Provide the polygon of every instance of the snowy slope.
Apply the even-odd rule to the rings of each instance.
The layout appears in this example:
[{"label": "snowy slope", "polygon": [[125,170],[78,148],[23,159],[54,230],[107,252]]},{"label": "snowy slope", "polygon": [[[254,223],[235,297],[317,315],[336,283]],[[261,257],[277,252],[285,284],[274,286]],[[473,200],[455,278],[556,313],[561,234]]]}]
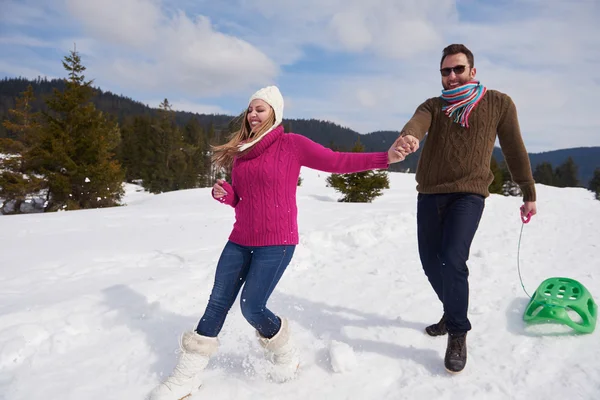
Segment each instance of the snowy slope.
[{"label": "snowy slope", "polygon": [[[416,199],[414,174],[390,174],[391,188],[371,204],[342,204],[324,182],[326,174],[303,169],[303,184],[298,191],[301,245],[269,304],[273,311],[289,317],[303,360],[298,380],[280,385],[264,380],[263,361],[252,330],[235,304],[222,331],[220,351],[206,372],[205,385],[192,399],[540,399],[545,398],[600,399],[600,329],[589,335],[576,335],[559,325],[526,326],[521,318],[528,301],[517,275],[517,243],[521,226],[518,214],[521,199],[491,195],[471,251],[470,267],[471,297],[470,314],[473,329],[468,338],[469,361],[464,373],[452,377],[442,368],[446,338],[431,338],[422,333],[425,326],[440,319],[441,307],[420,268],[416,240]],[[233,209],[213,201],[208,188],[154,195],[137,192],[133,186],[127,186],[126,206],[117,208],[2,217],[0,221],[0,400],[142,399],[156,382],[175,365],[179,333],[195,326],[207,303],[217,260],[233,224]],[[584,189],[560,189],[538,185],[538,216],[524,228],[520,262],[525,286],[531,294],[546,277],[565,276],[581,281],[600,302],[600,202]]]}]

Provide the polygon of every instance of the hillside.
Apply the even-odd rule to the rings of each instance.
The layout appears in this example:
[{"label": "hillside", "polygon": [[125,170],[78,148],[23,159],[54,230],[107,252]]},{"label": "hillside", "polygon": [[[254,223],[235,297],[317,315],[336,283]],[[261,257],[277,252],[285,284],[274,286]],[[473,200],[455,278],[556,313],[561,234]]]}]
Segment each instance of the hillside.
[{"label": "hillside", "polygon": [[[386,151],[397,137],[398,131],[378,131],[362,135],[349,128],[340,126],[331,122],[312,119],[284,119],[285,129],[304,135],[325,146],[333,146],[345,150],[350,149],[359,138],[367,151]],[[563,163],[568,157],[572,157],[579,168],[579,179],[582,185],[586,186],[593,175],[593,171],[600,166],[600,146],[583,148],[563,149],[540,153],[530,153],[530,158],[533,168],[538,164],[544,162],[549,162],[555,167]],[[54,88],[61,89],[65,86],[62,80],[47,80],[43,79],[31,80],[19,78],[6,78],[0,81],[0,121],[5,119],[9,109],[14,107],[14,98],[26,89],[29,84],[33,86],[37,99],[33,106],[34,110],[44,109],[44,99],[50,94]],[[98,89],[94,101],[95,105],[101,110],[116,116],[121,121],[130,116],[153,114],[157,109],[127,97]],[[192,117],[196,117],[199,123],[204,126],[212,123],[217,130],[225,128],[233,117],[228,115],[202,114],[180,111],[176,111],[176,120],[178,124],[185,125]],[[419,152],[409,156],[405,162],[392,166],[391,170],[403,171],[416,169]],[[496,147],[494,155],[500,163],[503,159],[500,149]],[[4,128],[0,126],[0,138],[5,135]]]}]

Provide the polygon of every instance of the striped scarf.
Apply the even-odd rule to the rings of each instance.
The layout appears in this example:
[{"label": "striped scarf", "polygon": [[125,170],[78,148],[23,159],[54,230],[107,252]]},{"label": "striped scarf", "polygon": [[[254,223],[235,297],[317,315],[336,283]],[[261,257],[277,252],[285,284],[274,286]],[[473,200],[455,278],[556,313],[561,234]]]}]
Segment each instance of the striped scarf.
[{"label": "striped scarf", "polygon": [[449,104],[445,106],[442,109],[448,117],[453,118],[454,122],[458,123],[463,127],[468,128],[469,126],[468,119],[471,112],[483,97],[487,90],[479,81],[471,81],[464,85],[450,90],[442,90],[441,98]]}]

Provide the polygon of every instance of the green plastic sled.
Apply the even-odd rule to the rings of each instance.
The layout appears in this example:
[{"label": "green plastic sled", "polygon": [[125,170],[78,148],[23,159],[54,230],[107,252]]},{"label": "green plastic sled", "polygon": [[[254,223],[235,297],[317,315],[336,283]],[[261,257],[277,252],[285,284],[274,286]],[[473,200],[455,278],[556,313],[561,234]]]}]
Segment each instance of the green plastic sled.
[{"label": "green plastic sled", "polygon": [[[598,310],[597,306],[588,290],[579,282],[569,278],[557,277],[553,277],[542,282],[531,299],[525,311],[523,318],[527,323],[544,322],[550,322],[554,321],[565,324],[580,333],[592,333],[595,328]],[[581,317],[581,321],[574,322],[569,315],[568,310],[572,310]]]}]

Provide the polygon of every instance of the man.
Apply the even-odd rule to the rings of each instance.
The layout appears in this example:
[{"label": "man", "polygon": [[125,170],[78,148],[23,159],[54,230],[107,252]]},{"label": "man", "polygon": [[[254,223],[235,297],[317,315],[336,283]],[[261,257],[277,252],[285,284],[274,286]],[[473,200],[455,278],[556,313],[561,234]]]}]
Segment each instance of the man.
[{"label": "man", "polygon": [[522,217],[536,215],[536,193],[529,159],[521,135],[515,106],[509,95],[493,90],[487,90],[476,78],[473,53],[462,44],[453,44],[443,50],[440,68],[443,89],[441,97],[431,98],[422,103],[402,130],[396,144],[411,152],[415,152],[428,132],[417,167],[416,175],[418,195],[417,220],[419,253],[424,272],[442,304],[444,312],[440,321],[426,328],[426,333],[433,337],[449,333],[444,363],[447,370],[454,373],[462,371],[467,361],[466,334],[472,327],[467,316],[469,292],[467,261],[469,257],[470,247],[478,226],[493,177],[490,167],[492,152],[497,136],[513,180],[518,184],[523,194]]}]

